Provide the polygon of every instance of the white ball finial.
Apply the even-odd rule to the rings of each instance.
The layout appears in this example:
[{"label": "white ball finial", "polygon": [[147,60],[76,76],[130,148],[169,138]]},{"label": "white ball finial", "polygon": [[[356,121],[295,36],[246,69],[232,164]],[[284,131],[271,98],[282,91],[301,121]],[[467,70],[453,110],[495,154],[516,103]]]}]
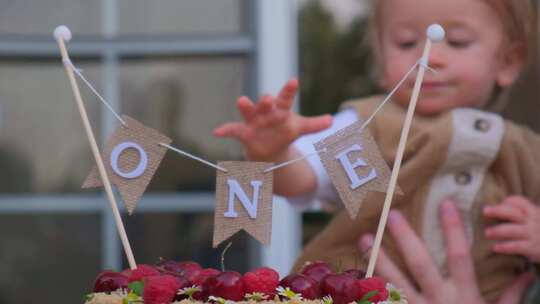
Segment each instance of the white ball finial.
[{"label": "white ball finial", "polygon": [[72,36],[72,34],[70,30],[67,26],[63,25],[61,25],[55,28],[53,35],[56,40],[59,40],[61,37],[64,41],[68,42],[71,40]]},{"label": "white ball finial", "polygon": [[431,24],[427,29],[427,36],[431,41],[435,42],[439,42],[443,40],[445,36],[445,31],[441,25],[437,24]]}]

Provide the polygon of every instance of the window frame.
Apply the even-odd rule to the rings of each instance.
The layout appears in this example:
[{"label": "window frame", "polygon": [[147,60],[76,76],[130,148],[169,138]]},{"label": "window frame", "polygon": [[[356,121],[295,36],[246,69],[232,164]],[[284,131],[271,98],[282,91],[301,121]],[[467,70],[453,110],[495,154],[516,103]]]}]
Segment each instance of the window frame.
[{"label": "window frame", "polygon": [[[101,81],[103,97],[116,109],[120,107],[119,76],[120,59],[131,56],[180,56],[197,55],[212,56],[235,55],[245,57],[247,61],[246,81],[249,95],[258,96],[264,92],[276,92],[287,79],[297,74],[296,61],[296,1],[280,0],[267,1],[261,0],[241,0],[246,31],[237,34],[207,35],[184,35],[150,38],[146,35],[142,44],[135,36],[115,38],[118,26],[118,0],[101,0],[103,40],[84,36],[69,43],[70,54],[73,59],[96,58],[102,64]],[[118,237],[114,219],[104,193],[86,194],[81,192],[66,194],[0,194],[0,215],[19,214],[75,214],[98,213],[101,221],[101,268],[121,269],[124,252]],[[275,268],[283,275],[287,274],[300,249],[301,221],[299,212],[289,207],[283,198],[275,197],[274,205],[273,243],[269,246],[261,246],[255,240],[249,242],[249,268],[263,264]],[[156,212],[213,212],[215,199],[213,191],[194,193],[172,192],[162,193],[145,193],[136,212],[140,214]],[[36,58],[57,59],[61,65],[57,44],[51,39],[45,39],[41,36],[30,36],[26,39],[12,35],[0,35],[0,58],[5,60],[31,57]],[[101,112],[101,138],[105,141],[117,126],[116,118],[103,106]],[[277,61],[275,54],[281,54]],[[125,213],[123,206],[118,207]]]}]

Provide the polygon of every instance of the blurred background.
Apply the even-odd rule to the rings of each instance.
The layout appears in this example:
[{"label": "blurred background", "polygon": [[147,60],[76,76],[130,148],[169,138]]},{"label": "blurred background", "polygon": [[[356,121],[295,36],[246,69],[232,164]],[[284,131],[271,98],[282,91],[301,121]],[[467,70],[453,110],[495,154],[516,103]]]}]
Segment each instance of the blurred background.
[{"label": "blurred background", "polygon": [[[236,96],[247,95],[255,99],[263,93],[275,93],[288,78],[298,76],[302,85],[297,109],[306,115],[334,112],[344,100],[377,92],[371,69],[365,34],[370,1],[364,0],[163,0],[150,2],[141,0],[0,0],[0,303],[82,303],[83,295],[91,291],[94,277],[104,268],[119,270],[127,267],[104,191],[81,190],[80,185],[93,165],[93,159],[52,32],[59,23],[69,26],[75,36],[68,46],[73,62],[120,113],[129,115],[172,138],[173,145],[211,161],[243,159],[240,147],[233,141],[213,138],[211,130],[222,122],[239,119],[235,107]],[[208,267],[218,267],[221,248],[211,248],[215,174],[213,169],[169,151],[157,172],[134,215],[123,217],[137,262],[152,264],[160,259],[194,260]],[[244,271],[263,264],[275,267],[285,274],[302,246],[325,225],[330,217],[316,208],[302,212],[288,207],[284,199],[276,197],[274,204],[274,228],[272,246],[262,247],[243,233],[236,235],[226,258],[227,269]],[[506,97],[511,101],[502,114],[540,131],[537,51],[535,43],[532,61],[525,76]],[[81,84],[81,89],[94,131],[100,143],[104,143],[118,123],[88,89]]]}]

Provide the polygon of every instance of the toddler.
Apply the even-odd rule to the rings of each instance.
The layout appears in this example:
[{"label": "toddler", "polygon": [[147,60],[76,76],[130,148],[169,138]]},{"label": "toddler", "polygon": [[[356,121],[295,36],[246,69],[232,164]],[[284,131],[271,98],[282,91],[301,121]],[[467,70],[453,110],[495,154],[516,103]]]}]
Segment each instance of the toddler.
[{"label": "toddler", "polygon": [[[528,262],[540,262],[540,208],[536,205],[540,200],[540,137],[527,129],[505,120],[495,114],[482,111],[518,78],[526,61],[532,8],[526,0],[377,0],[375,4],[371,41],[381,87],[388,91],[392,89],[421,56],[425,41],[425,31],[430,24],[439,23],[446,29],[446,41],[433,44],[428,65],[438,72],[426,74],[407,144],[398,182],[405,195],[394,197],[392,206],[404,214],[424,241],[443,272],[446,260],[443,237],[438,219],[439,204],[448,199],[454,200],[462,215],[471,244],[479,286],[486,299],[495,300],[517,275],[525,271]],[[298,85],[297,80],[290,80],[276,96],[265,95],[255,104],[246,97],[239,98],[237,104],[244,121],[226,123],[215,130],[215,136],[237,138],[243,145],[247,160],[281,162],[314,152],[313,143],[358,120],[363,120],[370,116],[382,99],[378,96],[347,102],[335,116],[302,117],[290,110]],[[371,192],[364,201],[357,218],[352,220],[342,208],[327,227],[306,246],[295,267],[311,260],[324,260],[344,268],[353,267],[358,259],[357,242],[362,234],[375,232],[382,209],[384,194]],[[298,162],[275,171],[274,188],[277,194],[288,196],[294,204],[302,204],[315,198],[338,205],[339,199],[318,157],[311,157],[303,162]],[[411,76],[377,115],[368,127],[387,163],[392,166],[401,130],[415,78]],[[388,255],[405,271],[405,266],[391,239],[384,237],[383,246]]]}]

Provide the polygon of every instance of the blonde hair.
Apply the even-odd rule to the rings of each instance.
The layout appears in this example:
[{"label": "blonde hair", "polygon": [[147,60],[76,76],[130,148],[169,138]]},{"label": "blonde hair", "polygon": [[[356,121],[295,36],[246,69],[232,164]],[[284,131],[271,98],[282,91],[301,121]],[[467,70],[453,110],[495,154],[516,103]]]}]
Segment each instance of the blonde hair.
[{"label": "blonde hair", "polygon": [[530,0],[484,0],[495,11],[501,21],[509,43],[512,44],[517,44],[522,47],[525,53],[524,55],[527,57],[527,52],[531,46],[530,43],[532,37],[535,19],[533,15],[534,10]]}]

